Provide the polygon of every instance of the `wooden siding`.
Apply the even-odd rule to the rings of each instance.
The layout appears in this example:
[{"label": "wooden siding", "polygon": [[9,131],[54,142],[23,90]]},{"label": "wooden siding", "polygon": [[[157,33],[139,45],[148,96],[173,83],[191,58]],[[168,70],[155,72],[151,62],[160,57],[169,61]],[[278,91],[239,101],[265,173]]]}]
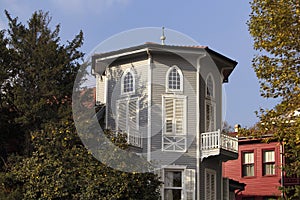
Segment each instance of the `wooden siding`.
[{"label": "wooden siding", "polygon": [[[199,90],[200,96],[200,100],[199,104],[200,108],[200,133],[206,132],[205,127],[205,111],[206,89],[206,81],[207,75],[211,73],[213,77],[215,84],[215,96],[214,100],[216,105],[216,130],[221,129],[222,113],[222,83],[220,73],[218,69],[210,57],[206,56],[200,60],[200,92]],[[216,180],[217,180],[216,185],[217,183],[216,192],[217,196],[216,199],[221,199],[222,193],[222,184],[223,179],[222,172],[222,163],[219,157],[215,156],[216,157],[211,157],[204,159],[200,164],[200,199],[205,200],[205,170],[206,168],[210,169],[215,170],[217,175]]]},{"label": "wooden siding", "polygon": [[[245,191],[242,191],[238,197],[238,199],[242,199],[242,197],[255,197],[255,199],[262,199],[263,196],[280,196],[280,192],[277,188],[280,186],[281,172],[280,167],[281,163],[280,152],[280,146],[278,142],[263,143],[263,142],[258,141],[254,143],[239,143],[239,158],[236,160],[229,161],[223,164],[223,170],[224,176],[246,184]],[[275,152],[275,175],[269,176],[263,176],[263,167],[262,163],[263,159],[262,156],[263,150],[269,150],[274,148]],[[246,151],[254,151],[254,177],[242,177],[242,152]]]},{"label": "wooden siding", "polygon": [[[152,97],[151,101],[152,105],[151,110],[151,159],[164,165],[179,165],[186,166],[190,169],[196,169],[196,135],[205,132],[205,94],[206,90],[205,83],[207,75],[212,72],[215,83],[216,122],[216,130],[221,129],[222,111],[222,79],[219,70],[214,65],[213,61],[208,57],[201,59],[200,66],[200,102],[196,102],[197,98],[197,76],[196,63],[198,55],[189,55],[188,61],[177,55],[173,54],[162,54],[152,53],[153,60],[152,69]],[[187,150],[185,153],[171,152],[166,152],[162,151],[162,95],[172,93],[166,93],[166,78],[167,70],[174,65],[178,66],[182,70],[184,82],[184,91],[178,94],[187,96],[187,117],[186,121],[187,125]],[[109,68],[110,73],[108,81],[108,100],[107,104],[108,110],[108,128],[115,129],[116,126],[113,114],[116,110],[116,102],[110,101],[125,98],[121,94],[121,87],[120,82],[122,73],[128,68],[133,66],[133,68],[136,72],[136,91],[134,96],[139,96],[141,100],[140,103],[139,124],[144,137],[147,138],[147,132],[148,120],[147,98],[148,65],[147,60],[138,60]],[[205,168],[216,170],[217,180],[217,199],[221,199],[222,175],[222,165],[220,159],[212,157],[204,160],[200,164],[200,193],[201,199],[204,199],[204,177]],[[143,140],[143,153],[146,153],[147,147],[147,139]],[[197,121],[197,108],[198,104],[200,109],[200,122]],[[200,123],[200,133],[196,132],[197,123]]]},{"label": "wooden siding", "polygon": [[98,74],[96,74],[96,103],[106,103],[105,98],[104,100],[105,96],[105,78],[107,77],[103,76],[102,77]]},{"label": "wooden siding", "polygon": [[[148,76],[148,61],[143,59],[142,61],[138,61],[111,67],[109,68],[108,83],[108,96],[107,109],[108,111],[107,116],[108,120],[107,128],[114,130],[116,129],[116,101],[122,99],[126,98],[139,97],[139,130],[143,138],[147,138],[148,114],[147,98],[148,92],[147,88]],[[132,68],[132,70],[135,74],[134,73],[135,81],[135,93],[129,96],[127,95],[121,95],[121,77],[124,71],[129,68]],[[147,141],[143,139],[143,152],[145,153],[147,149],[146,147]]]},{"label": "wooden siding", "polygon": [[214,101],[216,105],[216,130],[221,129],[222,119],[222,81],[221,77],[220,72],[215,64],[214,64],[212,59],[208,56],[204,57],[206,58],[201,59],[200,64],[200,75],[201,73],[200,80],[200,133],[205,132],[205,109],[206,89],[206,78],[210,73],[213,77],[215,85],[215,96]]},{"label": "wooden siding", "polygon": [[209,158],[205,159],[201,162],[200,169],[200,200],[205,200],[205,169],[211,169],[215,171],[216,171],[216,199],[218,200],[222,198],[222,183],[223,179],[222,174],[222,162],[216,157],[214,158]]},{"label": "wooden siding", "polygon": [[[167,72],[169,68],[175,65],[182,71],[183,75],[183,92],[179,92],[174,94],[182,95],[187,97],[187,108],[186,112],[187,134],[188,141],[187,142],[187,151],[182,156],[178,157],[181,153],[175,152],[161,152],[161,153],[166,160],[161,161],[162,164],[170,164],[170,161],[177,161],[173,164],[180,165],[186,165],[192,168],[196,168],[196,99],[196,68],[191,63],[176,55],[162,55],[156,54],[152,57],[154,58],[152,80],[152,106],[158,109],[153,109],[151,114],[152,120],[152,141],[151,152],[156,151],[162,151],[162,114],[163,110],[162,105],[162,95],[172,94],[174,93],[166,93],[166,78]],[[153,159],[160,159],[154,154],[152,155]],[[196,57],[192,60],[196,61]]]}]

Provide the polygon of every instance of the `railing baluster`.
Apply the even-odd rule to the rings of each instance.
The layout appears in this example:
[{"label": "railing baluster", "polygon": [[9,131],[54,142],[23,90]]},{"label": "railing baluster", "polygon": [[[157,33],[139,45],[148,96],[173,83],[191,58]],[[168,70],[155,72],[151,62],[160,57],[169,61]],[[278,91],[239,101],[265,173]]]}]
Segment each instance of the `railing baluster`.
[{"label": "railing baluster", "polygon": [[206,150],[218,148],[222,148],[231,151],[238,152],[238,142],[237,138],[222,134],[220,130],[218,130],[218,131],[202,133],[201,136],[201,148],[202,150]]}]

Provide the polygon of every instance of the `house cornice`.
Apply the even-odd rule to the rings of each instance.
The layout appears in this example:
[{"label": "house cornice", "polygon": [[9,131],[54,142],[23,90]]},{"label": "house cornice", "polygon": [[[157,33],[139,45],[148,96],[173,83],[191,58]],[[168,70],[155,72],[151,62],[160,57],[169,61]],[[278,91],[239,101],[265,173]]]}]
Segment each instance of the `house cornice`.
[{"label": "house cornice", "polygon": [[200,54],[205,55],[203,54],[208,54],[216,64],[223,76],[223,82],[228,82],[228,78],[234,69],[237,64],[237,62],[211,49],[206,46],[188,46],[166,45],[162,45],[154,43],[146,43],[141,45],[121,49],[114,51],[104,53],[94,54],[92,57],[92,71],[102,74],[104,72],[104,68],[112,66],[117,60],[126,60],[126,58],[130,58],[142,56],[147,56],[148,52],[157,53],[163,53],[177,54],[183,57],[186,55],[194,55],[196,56]]}]

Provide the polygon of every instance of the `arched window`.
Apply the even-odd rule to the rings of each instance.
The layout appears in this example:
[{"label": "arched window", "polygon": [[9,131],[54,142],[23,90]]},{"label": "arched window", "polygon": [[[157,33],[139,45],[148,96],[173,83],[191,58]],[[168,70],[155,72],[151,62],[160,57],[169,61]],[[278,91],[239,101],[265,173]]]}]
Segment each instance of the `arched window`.
[{"label": "arched window", "polygon": [[214,80],[211,74],[210,73],[207,77],[206,82],[206,97],[214,98],[215,91],[214,84],[215,86],[214,81]]},{"label": "arched window", "polygon": [[121,90],[122,90],[121,93],[124,94],[130,94],[134,93],[135,89],[135,81],[134,74],[131,69],[127,69],[123,74],[121,80],[122,85]]},{"label": "arched window", "polygon": [[183,76],[182,72],[177,66],[173,66],[168,70],[166,78],[166,88],[167,92],[169,91],[174,92],[179,91],[183,91]]}]

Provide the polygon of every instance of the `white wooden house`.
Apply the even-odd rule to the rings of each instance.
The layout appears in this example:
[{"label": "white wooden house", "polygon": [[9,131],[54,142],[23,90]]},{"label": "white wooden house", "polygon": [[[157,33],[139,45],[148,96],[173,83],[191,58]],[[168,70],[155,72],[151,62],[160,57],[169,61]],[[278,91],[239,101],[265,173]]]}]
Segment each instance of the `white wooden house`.
[{"label": "white wooden house", "polygon": [[221,134],[222,108],[222,84],[227,83],[230,75],[238,63],[204,46],[181,46],[163,45],[151,43],[139,45],[106,53],[92,55],[92,70],[96,77],[96,102],[106,104],[105,125],[107,129],[120,130],[126,133],[128,143],[132,146],[132,150],[145,155],[149,161],[159,163],[159,171],[161,178],[164,183],[161,190],[162,199],[189,199],[216,200],[229,198],[228,180],[222,178],[222,162],[238,158],[238,146],[236,138]]}]

